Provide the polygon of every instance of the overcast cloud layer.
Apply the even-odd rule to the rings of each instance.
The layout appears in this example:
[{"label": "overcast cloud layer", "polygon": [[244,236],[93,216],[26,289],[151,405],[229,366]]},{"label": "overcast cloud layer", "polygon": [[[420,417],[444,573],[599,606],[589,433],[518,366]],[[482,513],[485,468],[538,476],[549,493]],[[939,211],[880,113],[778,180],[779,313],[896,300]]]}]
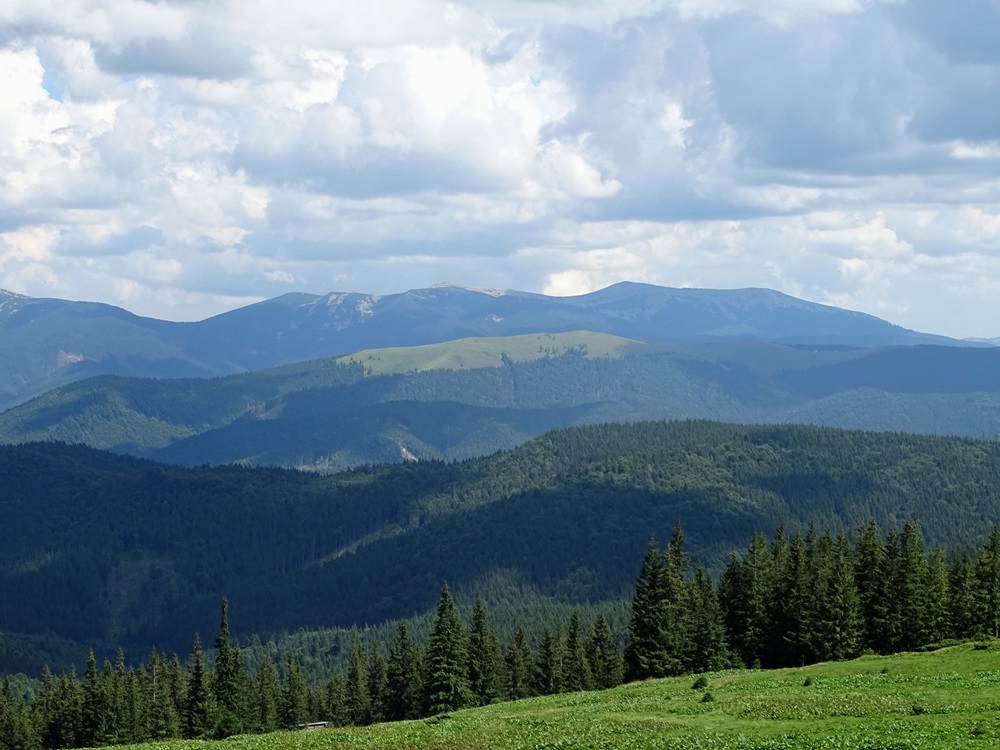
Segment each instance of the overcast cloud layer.
[{"label": "overcast cloud layer", "polygon": [[393,293],[442,281],[563,295],[584,293],[621,280],[716,288],[766,286],[812,300],[870,312],[908,327],[956,336],[1000,336],[1000,0],[547,0],[367,0],[362,4],[319,0],[4,0],[0,13],[0,286],[23,294],[106,301],[155,318],[196,319],[287,291]]}]

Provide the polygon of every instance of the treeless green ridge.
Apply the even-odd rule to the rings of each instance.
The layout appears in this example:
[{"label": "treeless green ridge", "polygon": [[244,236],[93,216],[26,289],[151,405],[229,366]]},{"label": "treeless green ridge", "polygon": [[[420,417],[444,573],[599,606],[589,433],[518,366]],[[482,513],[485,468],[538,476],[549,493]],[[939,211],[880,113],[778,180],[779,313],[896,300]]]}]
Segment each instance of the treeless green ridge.
[{"label": "treeless green ridge", "polygon": [[494,705],[416,721],[367,727],[238,737],[220,742],[176,742],[145,745],[146,750],[167,746],[175,750],[304,750],[333,747],[504,750],[555,748],[645,748],[739,750],[792,750],[821,748],[876,750],[990,748],[1000,745],[1000,652],[968,644],[926,653],[915,653],[772,671],[729,671],[706,675],[708,688],[692,689],[694,676],[632,684],[602,692],[578,693]]},{"label": "treeless green ridge", "polygon": [[364,350],[338,359],[339,364],[362,364],[369,375],[396,374],[442,370],[473,369],[499,367],[506,361],[527,362],[548,357],[557,357],[570,352],[579,352],[588,357],[621,357],[640,350],[653,351],[661,347],[608,334],[585,331],[562,333],[541,333],[499,338],[476,337],[437,344]]}]

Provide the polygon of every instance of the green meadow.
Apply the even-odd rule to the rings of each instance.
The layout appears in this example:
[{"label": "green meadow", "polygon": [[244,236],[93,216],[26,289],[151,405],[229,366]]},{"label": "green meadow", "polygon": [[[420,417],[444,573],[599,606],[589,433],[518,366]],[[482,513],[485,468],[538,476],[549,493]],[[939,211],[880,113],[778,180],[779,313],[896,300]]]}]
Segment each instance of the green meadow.
[{"label": "green meadow", "polygon": [[[314,748],[512,749],[539,750],[550,748],[643,748],[737,750],[792,750],[822,748],[853,750],[900,750],[912,748],[1000,748],[1000,647],[967,644],[929,652],[882,657],[870,656],[851,661],[772,671],[730,671],[630,684],[607,691],[558,695],[472,709],[422,720],[357,728],[329,729],[236,737],[221,741],[181,741],[140,746],[146,750],[308,750]],[[694,687],[697,677],[704,677],[708,687]]]}]

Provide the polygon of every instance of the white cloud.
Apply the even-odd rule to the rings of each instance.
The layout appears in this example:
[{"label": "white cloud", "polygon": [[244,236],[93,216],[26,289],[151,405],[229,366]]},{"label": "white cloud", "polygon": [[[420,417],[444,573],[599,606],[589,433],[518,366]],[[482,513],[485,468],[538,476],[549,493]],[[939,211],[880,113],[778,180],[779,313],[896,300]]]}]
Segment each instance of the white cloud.
[{"label": "white cloud", "polygon": [[995,4],[961,0],[944,8],[928,0],[764,0],[753,5],[735,0],[490,0],[376,0],[363,4],[261,0],[204,3],[128,0],[10,1],[0,9],[0,285],[28,294],[105,299],[152,314],[189,319],[290,289],[391,292],[448,278],[476,285],[577,293],[625,279],[709,287],[774,286],[787,292],[889,315],[903,324],[956,334],[1000,335],[1000,182],[995,167],[1000,155],[1000,58],[989,32],[998,18]]}]

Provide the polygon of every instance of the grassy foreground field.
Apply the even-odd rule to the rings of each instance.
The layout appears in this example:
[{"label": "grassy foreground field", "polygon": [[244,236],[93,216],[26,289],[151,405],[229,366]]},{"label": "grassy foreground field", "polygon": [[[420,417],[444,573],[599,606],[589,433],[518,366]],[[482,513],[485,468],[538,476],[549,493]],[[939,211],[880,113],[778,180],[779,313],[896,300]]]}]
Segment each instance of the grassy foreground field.
[{"label": "grassy foreground field", "polygon": [[[160,747],[175,750],[306,750],[328,748],[517,748],[536,750],[547,748],[709,748],[717,750],[782,750],[824,748],[868,750],[900,750],[904,748],[1000,748],[1000,646],[983,650],[965,644],[929,653],[876,657],[776,671],[732,671],[707,675],[708,689],[693,689],[694,677],[637,683],[603,692],[571,694],[498,705],[424,720],[356,729],[336,729],[238,737],[220,742],[181,742],[141,746],[148,750]],[[714,700],[703,699],[708,691]]]}]

